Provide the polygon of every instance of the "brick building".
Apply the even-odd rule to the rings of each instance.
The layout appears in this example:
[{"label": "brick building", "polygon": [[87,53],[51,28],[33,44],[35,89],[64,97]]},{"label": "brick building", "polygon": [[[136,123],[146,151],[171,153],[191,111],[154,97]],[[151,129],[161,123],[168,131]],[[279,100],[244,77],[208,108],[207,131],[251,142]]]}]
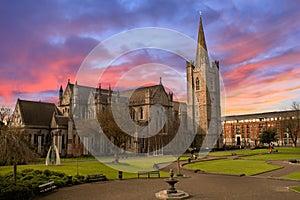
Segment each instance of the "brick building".
[{"label": "brick building", "polygon": [[[272,129],[276,132],[276,136],[278,140],[275,144],[279,146],[292,146],[293,144],[291,136],[289,133],[289,130],[287,130],[287,122],[290,122],[294,120],[299,120],[299,111],[280,111],[276,112],[269,112],[253,114],[238,115],[228,116],[224,117],[222,122],[224,138],[224,145],[229,146],[235,146],[252,147],[258,145],[260,136],[264,130]],[[298,135],[300,137],[300,131]],[[299,138],[297,142],[300,142]]]}]

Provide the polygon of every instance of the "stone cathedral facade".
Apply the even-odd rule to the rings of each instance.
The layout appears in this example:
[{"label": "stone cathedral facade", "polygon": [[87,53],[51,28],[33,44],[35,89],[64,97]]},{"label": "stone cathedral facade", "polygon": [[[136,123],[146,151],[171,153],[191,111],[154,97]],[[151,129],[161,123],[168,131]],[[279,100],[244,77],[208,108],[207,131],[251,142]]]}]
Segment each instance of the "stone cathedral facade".
[{"label": "stone cathedral facade", "polygon": [[[146,132],[141,129],[131,129],[132,135],[136,134],[140,137],[131,136],[122,141],[119,147],[129,152],[136,153],[147,153],[150,155],[155,155],[167,153],[164,147],[175,137],[180,125],[181,130],[185,130],[186,138],[190,137],[190,131],[197,133],[191,145],[192,147],[201,148],[211,148],[215,146],[216,141],[220,135],[221,131],[220,93],[219,70],[219,61],[213,61],[211,67],[209,60],[201,16],[198,34],[196,62],[186,62],[187,88],[187,103],[181,103],[173,100],[173,94],[166,91],[161,81],[156,85],[138,88],[134,90],[114,91],[110,88],[106,89],[101,88],[101,84],[96,88],[79,85],[76,81],[74,84],[69,81],[64,91],[61,85],[59,92],[59,100],[58,105],[51,103],[28,101],[18,99],[11,121],[10,126],[18,127],[22,127],[28,135],[28,141],[36,147],[36,151],[44,157],[52,142],[56,145],[61,156],[77,156],[88,155],[92,152],[93,155],[108,155],[113,153],[113,150],[109,143],[112,142],[116,143],[117,138],[110,136],[106,137],[98,131],[91,129],[88,121],[94,119],[105,118],[112,106],[116,101],[120,105],[120,109],[127,108],[132,121],[140,127],[150,127]],[[165,119],[157,117],[150,119],[150,107],[156,105],[161,105],[155,111],[159,117],[164,112]],[[84,131],[77,129],[75,121],[79,118],[87,121]],[[139,134],[146,134],[153,129],[157,134],[148,138],[143,137]],[[105,125],[110,123],[106,121]]]}]

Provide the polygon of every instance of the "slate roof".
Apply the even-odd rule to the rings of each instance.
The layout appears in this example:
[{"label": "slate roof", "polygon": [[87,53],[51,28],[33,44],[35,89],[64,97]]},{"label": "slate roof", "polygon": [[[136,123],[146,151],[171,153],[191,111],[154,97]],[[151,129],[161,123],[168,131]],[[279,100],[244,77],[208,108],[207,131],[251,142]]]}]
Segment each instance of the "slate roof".
[{"label": "slate roof", "polygon": [[56,107],[54,103],[39,102],[33,101],[22,100],[18,99],[18,103],[23,121],[25,125],[38,126],[45,126],[50,127],[51,120],[53,115],[53,113],[55,113],[59,114],[59,112]]},{"label": "slate roof", "polygon": [[65,116],[55,115],[55,120],[58,126],[68,126],[68,122],[69,118]]},{"label": "slate roof", "polygon": [[[79,103],[85,104],[86,102],[87,104],[91,93],[95,93],[97,90],[97,88],[93,88],[93,87],[79,85],[77,84],[76,86],[78,90]],[[109,90],[103,89],[101,89],[102,96],[103,100],[107,99],[107,95],[109,92]],[[69,86],[72,92],[74,92],[74,88],[75,84],[68,83]]]},{"label": "slate roof", "polygon": [[153,97],[158,90],[162,88],[163,90],[163,86],[161,85],[153,85],[155,86],[151,86],[143,87],[131,90],[122,91],[121,94],[123,96],[131,97],[130,98],[130,103],[142,103],[144,102],[140,102],[145,100],[148,94],[148,90],[150,93],[150,97]]}]

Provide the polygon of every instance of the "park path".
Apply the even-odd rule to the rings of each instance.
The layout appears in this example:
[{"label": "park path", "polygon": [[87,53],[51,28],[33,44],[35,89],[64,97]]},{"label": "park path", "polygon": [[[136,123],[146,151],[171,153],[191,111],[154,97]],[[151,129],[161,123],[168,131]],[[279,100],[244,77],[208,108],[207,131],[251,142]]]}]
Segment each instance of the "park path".
[{"label": "park path", "polygon": [[[224,199],[237,200],[270,199],[274,200],[289,199],[300,199],[300,193],[297,193],[288,189],[289,186],[300,186],[300,181],[297,181],[268,178],[269,177],[279,177],[296,171],[300,171],[300,165],[293,165],[283,161],[268,161],[272,164],[283,166],[282,169],[273,171],[250,177],[248,176],[233,176],[218,174],[200,173],[196,173],[192,170],[181,168],[181,173],[187,175],[184,177],[179,177],[179,182],[176,186],[176,188],[187,192],[191,195],[190,200],[197,200],[202,199],[215,200]],[[93,199],[97,200],[101,199],[108,200],[155,200],[155,193],[168,187],[163,179],[152,178],[150,179],[137,179],[117,180],[93,183],[61,188],[54,192],[44,196],[40,196],[35,199],[40,200],[51,200],[55,199],[66,200],[79,200],[83,199],[88,200]],[[163,170],[168,171],[172,168],[177,174],[177,163],[175,162],[164,167]],[[206,160],[211,160],[217,158],[206,158]],[[186,161],[181,161],[181,164],[188,162]]]},{"label": "park path", "polygon": [[[287,187],[293,185],[300,185],[300,181],[291,181],[262,178],[244,176],[244,177],[221,175],[196,173],[183,169],[183,173],[188,176],[179,178],[179,183],[176,184],[176,188],[184,191],[190,194],[191,196],[190,200],[201,200],[199,199],[212,200],[227,199],[234,200],[273,199],[271,200],[292,199],[300,199],[300,194],[289,190]],[[65,187],[44,196],[37,197],[36,200],[51,200],[55,199],[66,200],[79,200],[83,199],[88,200],[97,200],[101,199],[106,200],[155,200],[155,193],[168,188],[163,179],[152,178],[150,179],[136,179],[118,180],[85,184],[69,187]],[[164,169],[166,170],[172,168],[176,171],[176,165],[172,164]]]}]

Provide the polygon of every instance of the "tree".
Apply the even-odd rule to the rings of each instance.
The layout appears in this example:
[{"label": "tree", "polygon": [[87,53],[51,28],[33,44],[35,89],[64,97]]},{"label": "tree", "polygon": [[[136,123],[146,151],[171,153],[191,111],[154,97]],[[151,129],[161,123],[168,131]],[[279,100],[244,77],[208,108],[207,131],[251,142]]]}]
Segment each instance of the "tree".
[{"label": "tree", "polygon": [[10,128],[5,126],[0,129],[0,164],[3,165],[13,165],[13,172],[15,182],[17,179],[17,165],[20,164],[24,164],[34,160],[38,157],[37,156],[31,148],[27,142],[28,141],[24,131],[22,129],[18,128]]},{"label": "tree", "polygon": [[286,131],[291,139],[295,147],[297,146],[297,142],[300,132],[300,102],[298,102],[294,101],[291,106],[291,113],[288,117],[287,115],[283,121],[282,120],[283,124],[282,126],[284,130],[285,131]]},{"label": "tree", "polygon": [[277,141],[276,135],[276,131],[273,129],[266,129],[268,130],[264,130],[261,135],[260,138],[260,142],[263,143],[268,143],[270,147],[271,142],[273,142]]},{"label": "tree", "polygon": [[114,163],[119,163],[119,149],[121,148],[125,148],[126,141],[128,140],[130,136],[123,132],[116,122],[110,108],[106,108],[103,112],[99,113],[98,114],[98,120],[102,129],[104,133],[111,141],[115,146],[114,147]]},{"label": "tree", "polygon": [[0,123],[3,124],[3,125],[8,123],[9,119],[10,116],[12,112],[11,108],[6,107],[2,106],[0,109]]}]

